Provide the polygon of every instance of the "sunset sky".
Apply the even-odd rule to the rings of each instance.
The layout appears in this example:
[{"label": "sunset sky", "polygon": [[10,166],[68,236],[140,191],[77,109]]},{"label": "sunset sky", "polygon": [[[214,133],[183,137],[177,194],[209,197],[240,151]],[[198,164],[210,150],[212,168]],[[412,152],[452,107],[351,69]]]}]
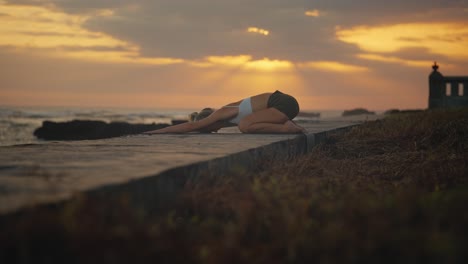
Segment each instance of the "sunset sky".
[{"label": "sunset sky", "polygon": [[365,108],[376,110],[395,108],[427,108],[428,79],[433,61],[437,61],[444,75],[468,75],[468,0],[235,0],[0,0],[0,105],[167,108],[178,109],[186,108],[215,107],[258,93],[278,90],[295,95],[303,110]]}]

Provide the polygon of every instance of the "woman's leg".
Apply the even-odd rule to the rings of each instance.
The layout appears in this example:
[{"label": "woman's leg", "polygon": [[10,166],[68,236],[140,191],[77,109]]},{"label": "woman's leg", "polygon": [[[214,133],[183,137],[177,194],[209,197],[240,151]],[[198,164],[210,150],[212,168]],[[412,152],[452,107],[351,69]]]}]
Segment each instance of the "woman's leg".
[{"label": "woman's leg", "polygon": [[240,121],[238,126],[241,132],[246,133],[299,133],[304,132],[304,129],[298,126],[291,121],[289,119],[285,114],[274,108],[268,108],[253,113],[245,117]]}]

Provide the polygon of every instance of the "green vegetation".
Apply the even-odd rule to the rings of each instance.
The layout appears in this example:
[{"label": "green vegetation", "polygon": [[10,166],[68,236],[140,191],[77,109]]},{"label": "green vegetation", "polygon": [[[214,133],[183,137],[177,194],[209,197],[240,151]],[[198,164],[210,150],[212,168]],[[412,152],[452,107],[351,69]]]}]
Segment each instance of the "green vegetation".
[{"label": "green vegetation", "polygon": [[395,114],[379,121],[365,123],[344,134],[330,136],[326,142],[318,146],[310,153],[294,160],[282,163],[260,162],[261,167],[251,174],[235,175],[202,179],[195,184],[188,184],[172,211],[155,215],[133,208],[124,196],[118,201],[104,201],[82,196],[59,210],[34,210],[23,215],[0,220],[1,263],[77,262],[122,263],[176,263],[365,263],[460,263],[468,257],[468,146],[468,109],[452,110]]}]

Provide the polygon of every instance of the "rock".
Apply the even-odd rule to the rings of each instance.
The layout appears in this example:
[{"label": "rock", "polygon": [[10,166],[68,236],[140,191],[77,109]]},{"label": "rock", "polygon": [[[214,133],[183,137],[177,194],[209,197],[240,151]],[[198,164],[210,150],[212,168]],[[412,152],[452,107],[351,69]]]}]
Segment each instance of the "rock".
[{"label": "rock", "polygon": [[392,109],[385,111],[384,115],[400,114],[415,113],[419,113],[425,111],[421,109],[406,109],[402,110],[396,109]]},{"label": "rock", "polygon": [[402,110],[399,112],[404,113],[420,113],[426,111],[422,109],[405,109],[407,110]]},{"label": "rock", "polygon": [[62,122],[44,121],[41,127],[35,130],[34,134],[37,138],[47,140],[76,140],[99,139],[108,138],[141,133],[147,131],[163,128],[169,126],[166,124],[131,124],[124,122],[115,122],[107,123],[102,121],[84,120],[75,120],[67,122]]},{"label": "rock", "polygon": [[390,109],[386,111],[385,110],[384,115],[388,115],[397,114],[401,112],[399,109]]},{"label": "rock", "polygon": [[180,124],[188,122],[188,120],[184,119],[172,119],[171,124],[174,125]]},{"label": "rock", "polygon": [[361,108],[358,108],[350,110],[345,110],[342,114],[342,116],[346,116],[361,115],[365,114],[370,115],[375,115],[375,112],[368,111],[367,109]]},{"label": "rock", "polygon": [[320,118],[321,114],[320,112],[299,112],[298,117],[309,118]]}]

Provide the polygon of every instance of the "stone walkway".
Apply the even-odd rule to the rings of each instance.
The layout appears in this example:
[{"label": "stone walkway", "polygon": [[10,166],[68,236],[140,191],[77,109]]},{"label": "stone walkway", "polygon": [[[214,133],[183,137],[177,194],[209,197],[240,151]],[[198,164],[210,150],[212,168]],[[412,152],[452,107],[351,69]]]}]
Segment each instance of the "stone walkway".
[{"label": "stone walkway", "polygon": [[[309,135],[262,135],[242,134],[235,128],[226,128],[215,134],[185,134],[141,135],[100,140],[47,142],[39,144],[0,147],[0,214],[12,212],[29,206],[65,200],[78,192],[94,192],[111,187],[123,187],[127,192],[132,184],[140,184],[137,191],[143,193],[143,187],[152,195],[156,192],[165,193],[165,199],[183,185],[188,176],[179,176],[176,187],[171,172],[178,168],[177,174],[190,174],[199,174],[204,171],[217,169],[222,171],[235,166],[245,166],[266,154],[287,154],[296,155],[306,152],[309,147],[306,143],[315,144],[314,138],[320,133],[354,125],[356,121],[336,120],[304,123],[300,123],[309,131]],[[160,181],[159,186],[151,185],[156,179]]]}]

